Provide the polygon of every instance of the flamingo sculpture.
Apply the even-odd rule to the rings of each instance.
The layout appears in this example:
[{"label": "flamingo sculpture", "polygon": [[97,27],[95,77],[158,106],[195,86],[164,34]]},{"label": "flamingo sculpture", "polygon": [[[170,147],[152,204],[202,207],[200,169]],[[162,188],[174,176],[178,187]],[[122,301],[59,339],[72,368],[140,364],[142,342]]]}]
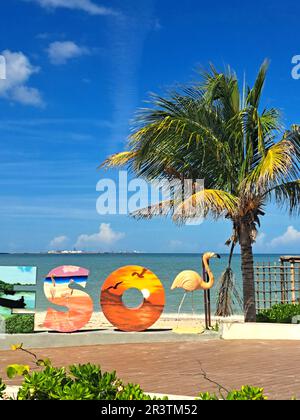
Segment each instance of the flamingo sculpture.
[{"label": "flamingo sculpture", "polygon": [[171,287],[171,290],[174,290],[178,288],[183,289],[185,292],[181,302],[179,306],[177,318],[177,322],[179,322],[179,317],[182,306],[186,297],[187,293],[192,293],[192,302],[193,314],[194,312],[193,292],[197,290],[201,290],[208,291],[213,287],[214,283],[214,276],[210,268],[209,264],[209,260],[213,258],[221,259],[220,255],[212,252],[209,252],[204,254],[202,259],[204,268],[208,276],[209,280],[207,283],[197,272],[188,270],[180,273],[175,279]]}]

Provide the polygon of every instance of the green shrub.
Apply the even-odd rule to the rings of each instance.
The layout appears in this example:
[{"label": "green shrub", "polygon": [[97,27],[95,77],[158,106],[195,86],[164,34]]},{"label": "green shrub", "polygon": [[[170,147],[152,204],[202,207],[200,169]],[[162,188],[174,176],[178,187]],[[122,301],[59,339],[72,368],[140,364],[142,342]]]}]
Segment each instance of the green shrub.
[{"label": "green shrub", "polygon": [[8,334],[26,334],[33,333],[34,331],[34,315],[12,315],[11,317],[7,318],[5,322],[6,332]]},{"label": "green shrub", "polygon": [[251,401],[258,400],[267,400],[267,398],[264,394],[264,390],[262,388],[258,388],[249,386],[244,386],[239,390],[234,390],[227,393],[227,395],[223,395],[221,392],[219,397],[215,394],[206,393],[202,393],[199,395],[199,399],[202,400],[253,400]]},{"label": "green shrub", "polygon": [[208,401],[213,400],[219,400],[223,398],[219,397],[215,394],[211,394],[208,392],[204,392],[206,393],[200,393],[199,396],[198,400]]},{"label": "green shrub", "polygon": [[[84,365],[71,365],[68,371],[64,368],[55,368],[49,365],[45,367],[43,371],[24,374],[24,380],[17,396],[17,400],[128,400],[156,400],[156,397],[152,398],[141,390],[140,385],[130,384],[125,385],[117,376],[115,372],[109,373],[102,373],[100,367],[89,364]],[[266,400],[263,389],[249,386],[244,386],[239,390],[228,391],[224,392],[224,388],[219,393],[219,397],[215,394],[205,393],[200,394],[198,400]],[[5,386],[0,378],[0,399],[4,397]],[[167,396],[162,399],[167,400]]]},{"label": "green shrub", "polygon": [[267,398],[264,394],[264,390],[261,388],[254,387],[248,386],[243,386],[240,391],[235,390],[230,392],[227,396],[227,400],[267,400]]},{"label": "green shrub", "polygon": [[17,400],[149,400],[152,399],[141,390],[139,385],[128,384],[124,385],[120,379],[118,379],[115,372],[109,373],[102,373],[100,367],[89,364],[70,366],[69,370],[62,368],[55,368],[51,366],[47,366],[43,371],[24,375],[24,381],[18,393]]},{"label": "green shrub", "polygon": [[[16,376],[20,376],[24,378],[21,386],[18,391],[17,400],[128,400],[156,400],[156,397],[152,398],[143,392],[139,385],[129,383],[125,384],[117,377],[116,372],[102,372],[100,367],[92,364],[76,365],[71,365],[67,370],[65,367],[59,368],[53,367],[49,359],[39,359],[36,354],[24,348],[22,343],[11,346],[13,351],[19,351],[31,356],[37,368],[42,370],[31,372],[29,365],[14,364],[7,367],[7,374],[10,379]],[[205,393],[200,394],[198,400],[266,400],[262,389],[249,386],[244,386],[239,390],[228,391],[224,387],[209,379],[203,370],[203,376],[211,382],[219,386],[219,397],[215,394]],[[2,399],[5,388],[0,378],[0,399]],[[166,400],[169,398],[165,397],[162,399]]]},{"label": "green shrub", "polygon": [[257,316],[257,322],[272,323],[291,323],[294,316],[300,315],[300,304],[276,304],[270,309],[264,310],[259,312]]},{"label": "green shrub", "polygon": [[[122,390],[122,385],[116,399],[119,400],[154,400],[161,399],[154,397],[153,398],[148,395],[147,395],[141,390],[140,385],[131,384],[127,384]],[[164,396],[163,400],[168,400],[168,398]]]}]

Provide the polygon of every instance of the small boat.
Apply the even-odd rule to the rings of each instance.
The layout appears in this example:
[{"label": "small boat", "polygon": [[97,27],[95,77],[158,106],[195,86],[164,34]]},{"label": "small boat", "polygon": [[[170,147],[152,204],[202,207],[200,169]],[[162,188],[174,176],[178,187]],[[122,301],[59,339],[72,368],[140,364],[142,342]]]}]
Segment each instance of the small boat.
[{"label": "small boat", "polygon": [[10,309],[24,309],[26,308],[26,304],[23,296],[20,300],[12,300],[0,297],[0,306]]}]

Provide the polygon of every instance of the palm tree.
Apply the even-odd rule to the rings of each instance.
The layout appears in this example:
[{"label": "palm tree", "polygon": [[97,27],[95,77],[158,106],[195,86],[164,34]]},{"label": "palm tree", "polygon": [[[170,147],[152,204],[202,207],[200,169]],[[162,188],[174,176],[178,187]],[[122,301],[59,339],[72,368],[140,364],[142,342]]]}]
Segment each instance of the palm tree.
[{"label": "palm tree", "polygon": [[260,69],[252,89],[244,84],[241,90],[236,74],[229,70],[221,74],[212,65],[209,71],[201,74],[200,82],[168,94],[166,99],[152,94],[149,107],[140,110],[136,117],[132,135],[130,137],[127,151],[111,156],[100,166],[108,168],[126,166],[139,177],[143,177],[149,180],[164,178],[176,180],[192,179],[195,187],[199,179],[205,179],[205,190],[194,189],[183,202],[174,197],[167,202],[163,202],[135,213],[135,217],[146,218],[171,214],[175,222],[184,223],[188,218],[195,204],[200,207],[204,216],[216,219],[225,218],[231,221],[233,228],[233,234],[226,244],[234,246],[239,243],[241,250],[241,263],[243,282],[243,303],[246,322],[256,321],[255,289],[252,246],[256,239],[261,216],[265,215],[264,207],[272,198],[280,206],[286,206],[291,213],[297,211],[300,199],[299,160],[300,128],[294,125],[289,131],[282,131],[279,113],[275,108],[261,109],[260,103],[269,63],[264,62]]}]

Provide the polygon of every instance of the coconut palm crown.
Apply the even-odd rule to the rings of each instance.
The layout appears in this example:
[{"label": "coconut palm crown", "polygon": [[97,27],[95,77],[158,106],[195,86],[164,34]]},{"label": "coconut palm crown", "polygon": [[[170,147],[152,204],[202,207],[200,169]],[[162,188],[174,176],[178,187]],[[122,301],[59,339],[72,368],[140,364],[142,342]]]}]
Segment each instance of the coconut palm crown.
[{"label": "coconut palm crown", "polygon": [[[176,198],[167,203],[163,202],[135,213],[135,217],[146,218],[164,215],[171,215],[176,223],[184,223],[191,208],[198,202],[202,203],[201,211],[205,217],[226,218],[232,222],[233,232],[227,244],[240,244],[243,282],[243,296],[245,320],[252,323],[256,318],[253,255],[252,249],[266,204],[272,200],[280,206],[286,206],[290,213],[298,212],[300,199],[300,128],[294,125],[290,130],[284,131],[281,126],[279,112],[273,108],[262,108],[261,99],[269,62],[264,62],[260,69],[252,89],[244,83],[241,89],[236,74],[230,70],[220,74],[212,65],[208,72],[202,73],[199,82],[187,87],[180,88],[164,97],[152,95],[148,108],[142,109],[137,113],[132,133],[129,139],[127,151],[109,157],[101,166],[106,168],[126,166],[138,176],[151,180],[165,178],[172,180],[192,179],[196,184],[199,179],[205,179],[204,190],[193,192],[182,202],[176,202]],[[184,211],[178,212],[178,206]]]}]

